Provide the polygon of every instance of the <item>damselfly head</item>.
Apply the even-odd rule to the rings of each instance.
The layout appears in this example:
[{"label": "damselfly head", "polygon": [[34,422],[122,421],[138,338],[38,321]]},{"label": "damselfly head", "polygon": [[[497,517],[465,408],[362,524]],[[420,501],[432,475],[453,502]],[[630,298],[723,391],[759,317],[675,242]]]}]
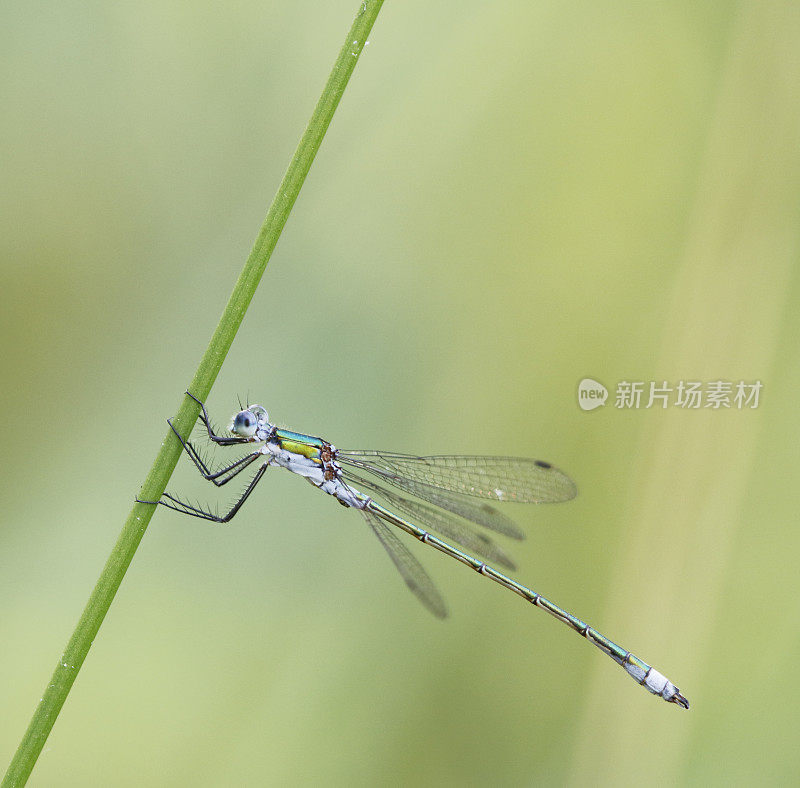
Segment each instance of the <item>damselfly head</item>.
[{"label": "damselfly head", "polygon": [[259,427],[267,423],[268,419],[267,411],[263,407],[258,405],[253,405],[241,411],[234,416],[229,427],[230,431],[241,437],[252,438]]}]

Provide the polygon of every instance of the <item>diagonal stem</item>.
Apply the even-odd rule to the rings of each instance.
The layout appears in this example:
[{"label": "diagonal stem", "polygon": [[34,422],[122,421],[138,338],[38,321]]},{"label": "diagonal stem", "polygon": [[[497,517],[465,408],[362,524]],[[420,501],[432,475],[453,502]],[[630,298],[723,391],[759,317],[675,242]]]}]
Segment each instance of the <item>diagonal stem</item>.
[{"label": "diagonal stem", "polygon": [[[268,211],[253,248],[236,283],[222,316],[189,387],[189,391],[202,401],[206,399],[222,365],[325,134],[384,0],[363,0],[317,104]],[[128,568],[155,509],[153,505],[136,503],[131,511],[84,610],[35,712],[2,782],[3,787],[25,785]],[[183,450],[180,442],[170,429],[141,488],[140,497],[149,500],[159,500]],[[194,400],[186,396],[172,422],[185,434],[190,432],[200,409]]]}]

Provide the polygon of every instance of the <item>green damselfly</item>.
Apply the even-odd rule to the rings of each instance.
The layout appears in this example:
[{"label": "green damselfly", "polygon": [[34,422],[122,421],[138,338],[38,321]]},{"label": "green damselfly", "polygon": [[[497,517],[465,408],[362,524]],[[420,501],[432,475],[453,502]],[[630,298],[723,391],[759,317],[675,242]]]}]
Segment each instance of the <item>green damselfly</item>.
[{"label": "green damselfly", "polygon": [[[390,528],[389,524],[464,564],[557,618],[602,650],[648,691],[688,710],[689,702],[665,676],[579,619],[523,585],[471,555],[447,543],[429,531],[440,533],[468,550],[512,570],[514,565],[503,549],[467,522],[513,538],[523,539],[522,531],[503,513],[488,504],[487,500],[527,503],[563,502],[572,499],[578,491],[570,478],[549,463],[525,458],[445,455],[418,456],[379,451],[342,451],[321,438],[282,429],[269,422],[267,411],[258,404],[241,409],[232,419],[228,435],[215,434],[203,402],[186,392],[201,408],[200,418],[211,441],[220,446],[258,444],[253,451],[223,467],[212,470],[194,447],[167,420],[202,477],[221,487],[253,465],[258,470],[228,513],[219,515],[165,493],[157,503],[177,511],[217,523],[228,523],[244,504],[270,465],[280,466],[307,479],[313,485],[334,497],[344,506],[360,511],[414,594],[437,618],[446,616],[445,603],[427,573]],[[372,498],[373,494],[411,519],[402,517]]]}]

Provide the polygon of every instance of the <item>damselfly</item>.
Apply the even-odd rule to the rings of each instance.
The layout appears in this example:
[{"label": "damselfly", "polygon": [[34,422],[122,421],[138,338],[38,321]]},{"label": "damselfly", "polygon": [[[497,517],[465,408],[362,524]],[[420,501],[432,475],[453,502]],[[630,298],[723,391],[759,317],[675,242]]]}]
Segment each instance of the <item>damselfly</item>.
[{"label": "damselfly", "polygon": [[[280,466],[303,477],[347,507],[360,511],[414,594],[437,618],[446,616],[445,604],[428,574],[388,526],[394,526],[475,570],[550,614],[579,633],[625,669],[628,674],[649,691],[688,710],[689,702],[665,676],[579,619],[513,579],[430,533],[438,532],[467,549],[512,570],[514,566],[506,553],[483,533],[471,527],[466,521],[519,540],[524,535],[508,517],[484,501],[489,500],[529,503],[562,502],[573,498],[577,491],[571,479],[549,463],[533,459],[485,456],[417,456],[380,451],[343,451],[320,438],[279,428],[269,421],[267,411],[260,405],[249,406],[236,413],[229,426],[229,435],[216,435],[203,402],[186,392],[201,408],[200,418],[211,441],[220,446],[259,444],[253,451],[223,467],[212,471],[193,445],[167,420],[202,477],[221,487],[250,466],[258,468],[236,503],[227,513],[221,516],[165,493],[157,503],[192,516],[219,523],[229,522],[244,504],[270,465]],[[373,494],[411,519],[405,519],[373,499]]]}]

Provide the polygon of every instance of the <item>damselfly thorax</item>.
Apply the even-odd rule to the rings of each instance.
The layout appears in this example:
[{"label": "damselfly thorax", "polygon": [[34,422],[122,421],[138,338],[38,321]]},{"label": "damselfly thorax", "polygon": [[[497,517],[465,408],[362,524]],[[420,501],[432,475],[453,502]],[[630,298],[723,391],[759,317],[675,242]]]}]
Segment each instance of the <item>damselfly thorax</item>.
[{"label": "damselfly thorax", "polygon": [[269,425],[270,429],[258,430],[252,440],[264,440],[264,445],[261,451],[265,456],[264,463],[277,465],[306,478],[312,485],[333,496],[344,506],[364,509],[370,498],[361,494],[344,481],[341,466],[336,462],[337,450],[333,445],[321,438],[294,432]]}]

